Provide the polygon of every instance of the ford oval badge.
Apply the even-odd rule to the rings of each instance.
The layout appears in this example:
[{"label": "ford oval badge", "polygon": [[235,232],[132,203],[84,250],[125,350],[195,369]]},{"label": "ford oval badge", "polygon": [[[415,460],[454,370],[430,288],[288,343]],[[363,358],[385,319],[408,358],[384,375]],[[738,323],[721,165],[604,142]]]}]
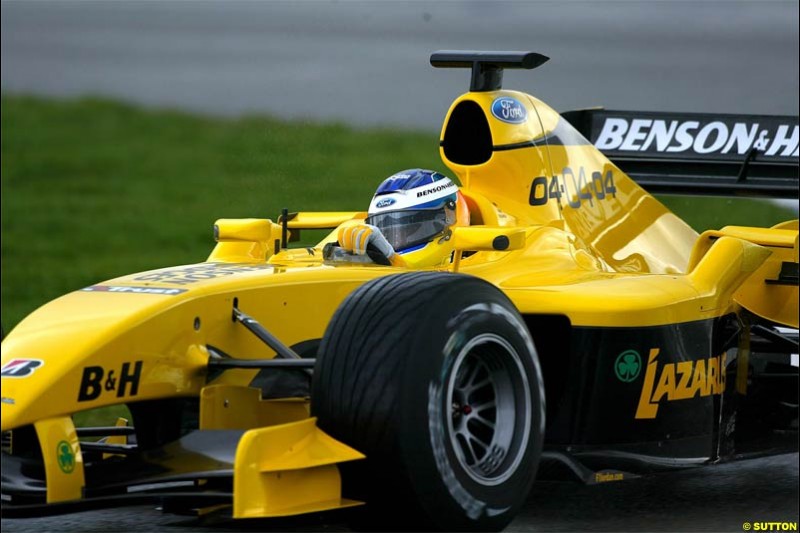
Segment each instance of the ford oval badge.
[{"label": "ford oval badge", "polygon": [[394,204],[395,203],[395,199],[391,198],[386,198],[378,201],[375,206],[377,208],[383,208],[388,207]]},{"label": "ford oval badge", "polygon": [[493,116],[499,120],[507,123],[516,124],[524,123],[527,119],[527,111],[521,102],[514,98],[510,97],[498,97],[492,104],[491,109]]}]

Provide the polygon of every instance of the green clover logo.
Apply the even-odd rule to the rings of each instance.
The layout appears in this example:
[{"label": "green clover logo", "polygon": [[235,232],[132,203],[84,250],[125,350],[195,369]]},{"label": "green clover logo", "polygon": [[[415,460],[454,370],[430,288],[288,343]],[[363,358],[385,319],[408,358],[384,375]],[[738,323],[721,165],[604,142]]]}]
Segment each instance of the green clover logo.
[{"label": "green clover logo", "polygon": [[634,350],[626,350],[617,357],[614,367],[615,373],[619,380],[626,383],[634,381],[639,375],[642,366],[640,355]]},{"label": "green clover logo", "polygon": [[71,445],[67,442],[62,440],[57,444],[57,458],[58,464],[62,471],[67,474],[72,473],[75,467],[75,454],[73,453]]}]

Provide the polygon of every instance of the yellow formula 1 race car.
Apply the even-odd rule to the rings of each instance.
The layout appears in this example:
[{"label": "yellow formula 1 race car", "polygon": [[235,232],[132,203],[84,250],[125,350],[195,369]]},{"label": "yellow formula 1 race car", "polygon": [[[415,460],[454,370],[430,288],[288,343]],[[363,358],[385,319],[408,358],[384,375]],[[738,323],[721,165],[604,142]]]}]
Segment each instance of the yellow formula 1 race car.
[{"label": "yellow formula 1 race car", "polygon": [[[728,226],[699,235],[647,192],[798,197],[798,118],[794,117],[615,112],[598,109],[561,114],[529,94],[502,89],[503,69],[534,69],[548,59],[536,53],[444,51],[431,55],[432,66],[471,69],[471,90],[456,99],[446,115],[440,138],[441,158],[461,184],[458,196],[469,211],[469,224],[445,228],[434,239],[449,250],[444,261],[421,269],[411,261],[393,261],[377,247],[359,255],[339,241],[349,228],[364,224],[367,212],[284,212],[276,219],[217,220],[214,230],[217,243],[206,262],[143,272],[92,285],[48,303],[21,322],[2,342],[2,515],[29,516],[152,501],[176,512],[228,509],[234,518],[280,517],[367,504],[351,514],[375,528],[467,530],[502,530],[515,515],[537,476],[565,471],[588,483],[617,480],[644,473],[797,450],[798,344],[798,220],[768,228]],[[76,427],[73,414],[116,404],[125,404],[131,416],[107,427]],[[306,229],[329,229],[331,234],[313,248],[289,246]],[[392,207],[387,197],[374,207]]]}]

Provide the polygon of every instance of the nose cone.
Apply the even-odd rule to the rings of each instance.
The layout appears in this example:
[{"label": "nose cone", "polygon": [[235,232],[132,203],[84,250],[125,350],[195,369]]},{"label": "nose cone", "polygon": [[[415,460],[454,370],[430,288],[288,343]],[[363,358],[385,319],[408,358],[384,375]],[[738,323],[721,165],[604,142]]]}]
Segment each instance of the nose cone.
[{"label": "nose cone", "polygon": [[85,367],[91,365],[87,361],[110,337],[119,319],[113,312],[103,315],[91,316],[91,308],[86,310],[86,314],[55,312],[71,300],[68,295],[45,306],[31,315],[11,332],[2,343],[2,429],[6,430],[41,419],[87,408],[76,404],[81,374]]},{"label": "nose cone", "polygon": [[156,328],[159,323],[170,323],[164,316],[171,316],[176,304],[188,294],[137,293],[81,290],[65,295],[39,308],[16,326],[2,342],[2,430],[9,429],[44,419],[116,403],[123,403],[134,397],[141,399],[146,389],[145,382],[157,367],[154,361],[163,361],[168,349],[182,350],[192,340],[180,332],[185,330],[194,333],[190,328]]}]

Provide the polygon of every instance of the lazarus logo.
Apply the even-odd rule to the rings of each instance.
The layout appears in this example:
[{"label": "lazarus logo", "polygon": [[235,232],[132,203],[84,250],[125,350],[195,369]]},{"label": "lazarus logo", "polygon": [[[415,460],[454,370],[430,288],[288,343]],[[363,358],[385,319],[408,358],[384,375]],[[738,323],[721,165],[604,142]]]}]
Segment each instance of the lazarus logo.
[{"label": "lazarus logo", "polygon": [[23,378],[32,374],[35,370],[43,365],[43,361],[36,359],[14,359],[3,365],[0,374],[1,378]]},{"label": "lazarus logo", "polygon": [[670,402],[722,394],[725,389],[725,372],[726,358],[725,354],[707,359],[691,360],[660,364],[658,360],[659,348],[650,349],[644,381],[635,417],[637,419],[655,419],[662,401]]}]

